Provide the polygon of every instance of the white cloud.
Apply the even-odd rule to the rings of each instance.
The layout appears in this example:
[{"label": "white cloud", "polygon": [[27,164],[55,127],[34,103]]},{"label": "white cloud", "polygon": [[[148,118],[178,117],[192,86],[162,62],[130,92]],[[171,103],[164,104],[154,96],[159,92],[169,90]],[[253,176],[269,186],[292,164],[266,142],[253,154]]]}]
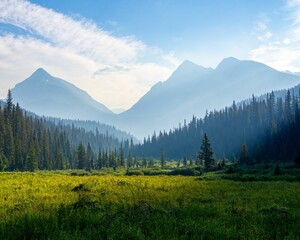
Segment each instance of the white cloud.
[{"label": "white cloud", "polygon": [[70,49],[75,52],[86,56],[96,61],[104,61],[110,64],[114,64],[119,61],[127,61],[134,60],[137,56],[139,52],[145,48],[145,45],[141,42],[136,40],[132,37],[115,38],[108,33],[99,28],[94,24],[85,20],[81,20],[77,21],[67,16],[39,6],[23,0],[1,0],[0,5],[0,22],[7,23],[17,26],[41,36],[57,46]]},{"label": "white cloud", "polygon": [[[154,47],[149,47],[144,43],[131,36],[121,37],[116,37],[100,28],[96,24],[86,20],[76,20],[70,17],[23,0],[0,0],[0,23],[12,25],[21,28],[31,34],[27,36],[15,35],[13,33],[0,35],[0,89],[4,89],[0,93],[3,98],[8,88],[12,88],[16,83],[27,77],[38,67],[43,67],[53,75],[67,80],[90,93],[93,97],[111,108],[128,108],[133,104],[155,83],[166,79],[175,68],[176,57],[172,55],[165,57],[161,50]],[[165,65],[159,65],[154,61],[145,61],[145,55],[150,53],[153,59],[160,59]]]},{"label": "white cloud", "polygon": [[269,27],[267,26],[270,21],[270,19],[266,16],[267,15],[262,13],[258,16],[258,20],[256,24],[256,31],[260,32],[262,31],[264,31]]},{"label": "white cloud", "polygon": [[250,51],[249,54],[251,59],[262,62],[276,69],[284,71],[287,70],[294,72],[300,71],[300,13],[300,0],[288,0],[286,6],[287,6],[286,10],[288,11],[289,15],[290,22],[290,26],[286,32],[280,35],[276,35],[276,39],[282,39],[275,42],[271,40],[272,36],[261,39],[264,43],[256,48]]},{"label": "white cloud", "polygon": [[268,31],[266,32],[262,35],[258,36],[258,40],[262,41],[263,42],[264,42],[270,39],[273,35],[271,31]]},{"label": "white cloud", "polygon": [[267,41],[272,38],[273,34],[272,33],[268,28],[268,24],[270,21],[270,20],[266,15],[266,14],[261,13],[258,17],[258,21],[255,26],[255,30],[254,35],[256,36],[259,41],[263,42]]}]

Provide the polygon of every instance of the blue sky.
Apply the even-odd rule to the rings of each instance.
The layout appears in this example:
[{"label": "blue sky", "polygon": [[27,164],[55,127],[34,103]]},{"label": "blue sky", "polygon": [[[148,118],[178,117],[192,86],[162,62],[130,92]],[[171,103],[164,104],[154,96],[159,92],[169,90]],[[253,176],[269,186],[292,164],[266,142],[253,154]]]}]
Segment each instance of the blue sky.
[{"label": "blue sky", "polygon": [[[287,1],[279,0],[267,1],[227,0],[207,1],[187,0],[129,0],[101,1],[87,0],[83,1],[77,0],[73,1],[71,0],[59,1],[61,0],[43,1],[38,0],[33,2],[74,17],[82,17],[96,22],[99,26],[117,36],[134,36],[148,45],[160,48],[167,52],[174,52],[181,59],[188,59],[193,60],[207,66],[214,66],[225,57],[234,55],[237,57],[246,57],[247,50],[257,45],[258,41],[254,35],[256,31],[256,25],[265,18],[269,19],[268,24],[275,30],[282,28],[287,23],[285,5]],[[205,58],[200,55],[206,54]]]},{"label": "blue sky", "polygon": [[111,108],[128,108],[134,103],[157,82],[166,80],[169,76],[183,60],[188,59],[200,65],[214,68],[225,57],[233,56],[242,59],[251,59],[265,63],[279,70],[300,71],[300,52],[299,47],[300,39],[300,0],[274,0],[270,1],[226,0],[205,1],[187,0],[183,1],[177,0],[98,0],[50,0],[34,0],[30,1],[16,0],[0,0],[0,83],[2,91],[0,95],[3,97],[8,88],[27,77],[38,67],[43,67],[52,74],[65,79],[85,90],[96,99]]}]

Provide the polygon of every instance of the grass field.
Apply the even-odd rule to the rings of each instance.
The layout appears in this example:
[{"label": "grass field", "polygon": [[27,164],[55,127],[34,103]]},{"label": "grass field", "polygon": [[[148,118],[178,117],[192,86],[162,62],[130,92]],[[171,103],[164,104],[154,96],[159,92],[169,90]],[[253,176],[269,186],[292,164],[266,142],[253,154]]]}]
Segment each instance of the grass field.
[{"label": "grass field", "polygon": [[73,176],[65,172],[39,172],[35,173],[0,173],[0,239],[273,239],[300,239],[300,182],[277,181],[263,182],[259,181],[249,182],[243,182],[219,179],[212,176],[208,177],[154,176]]}]

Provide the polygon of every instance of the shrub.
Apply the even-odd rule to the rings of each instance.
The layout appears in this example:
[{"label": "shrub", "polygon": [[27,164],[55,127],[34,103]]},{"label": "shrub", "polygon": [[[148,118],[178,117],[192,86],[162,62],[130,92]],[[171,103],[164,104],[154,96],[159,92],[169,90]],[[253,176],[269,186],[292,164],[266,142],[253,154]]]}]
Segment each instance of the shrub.
[{"label": "shrub", "polygon": [[190,176],[198,176],[202,175],[202,171],[195,170],[194,168],[185,168],[183,169],[176,169],[168,173],[168,175],[175,175]]},{"label": "shrub", "polygon": [[277,164],[274,170],[274,175],[280,175],[281,173],[281,171],[279,165]]},{"label": "shrub", "polygon": [[236,172],[235,170],[232,166],[231,164],[230,166],[225,172],[225,173],[230,174],[232,174]]},{"label": "shrub", "polygon": [[125,175],[130,176],[143,176],[144,175],[143,171],[139,170],[127,170]]},{"label": "shrub", "polygon": [[164,175],[168,175],[166,174],[171,171],[166,170],[154,169],[151,170],[142,170],[145,176],[151,176]]},{"label": "shrub", "polygon": [[298,167],[300,167],[300,156],[297,156],[294,160],[295,165]]},{"label": "shrub", "polygon": [[72,176],[90,176],[91,174],[91,173],[84,170],[77,170],[73,171],[69,174]]}]

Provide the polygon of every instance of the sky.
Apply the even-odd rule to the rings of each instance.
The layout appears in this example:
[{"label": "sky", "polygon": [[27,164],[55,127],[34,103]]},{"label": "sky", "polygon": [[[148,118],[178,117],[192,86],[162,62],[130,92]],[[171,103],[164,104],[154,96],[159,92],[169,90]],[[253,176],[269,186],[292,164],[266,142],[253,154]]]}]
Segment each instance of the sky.
[{"label": "sky", "polygon": [[270,1],[252,0],[142,0],[50,0],[0,0],[0,98],[5,98],[7,90],[31,75],[37,68],[42,67],[52,75],[66,80],[86,91],[95,99],[112,109],[128,109],[155,84],[160,81],[165,81],[184,60],[189,60],[202,66],[215,68],[222,59],[231,56],[241,59],[249,59],[261,62],[281,71],[300,72],[300,0],[274,0]]}]

